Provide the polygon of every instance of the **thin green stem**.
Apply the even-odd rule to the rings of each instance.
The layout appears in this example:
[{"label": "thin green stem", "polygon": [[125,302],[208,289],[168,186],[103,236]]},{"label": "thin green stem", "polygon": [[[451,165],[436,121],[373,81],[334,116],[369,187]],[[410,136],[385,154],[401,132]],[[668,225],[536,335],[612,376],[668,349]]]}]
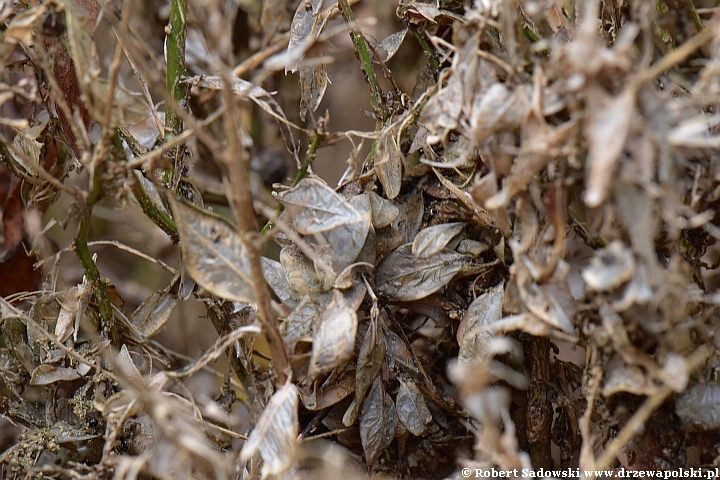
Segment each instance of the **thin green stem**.
[{"label": "thin green stem", "polygon": [[159,209],[152,200],[150,196],[144,188],[138,177],[138,173],[134,171],[134,176],[135,180],[132,186],[132,191],[145,215],[167,234],[171,239],[176,244],[179,239],[175,222],[166,212]]},{"label": "thin green stem", "polygon": [[[175,222],[170,215],[158,208],[158,207],[145,189],[139,178],[140,173],[133,171],[134,182],[132,184],[132,192],[145,215],[169,236],[175,244],[179,239]],[[123,147],[120,133],[116,132],[113,138],[114,149],[113,154],[117,158],[122,159],[126,164],[128,160]],[[134,146],[135,138],[124,136],[123,137],[137,157],[139,155]]]},{"label": "thin green stem", "polygon": [[[295,177],[292,183],[292,186],[296,186],[307,174],[308,169],[316,157],[317,150],[320,146],[323,134],[317,131],[315,131],[300,168]],[[265,225],[260,232],[261,236],[266,233],[273,227],[273,222],[271,218]],[[277,217],[283,212],[284,208],[283,204],[278,204],[275,213]]]},{"label": "thin green stem", "polygon": [[347,0],[338,0],[338,7],[350,31],[351,38],[355,47],[365,78],[370,88],[371,94],[371,101],[374,112],[379,121],[384,121],[383,102],[383,95],[376,76],[374,72],[367,43],[362,33],[356,26],[356,20]]},{"label": "thin green stem", "polygon": [[88,278],[95,287],[94,294],[95,300],[98,306],[103,334],[109,337],[113,345],[120,346],[120,333],[113,319],[112,307],[109,296],[107,282],[103,279],[88,247],[88,240],[93,206],[100,200],[103,184],[100,171],[97,167],[92,190],[88,196],[86,202],[83,216],[80,221],[75,239],[75,252]]},{"label": "thin green stem", "polygon": [[[180,81],[185,72],[185,49],[187,30],[186,20],[188,11],[188,0],[172,0],[166,40],[167,68],[166,83],[166,89],[170,97],[179,105],[184,100],[186,93],[185,85]],[[166,138],[179,134],[183,129],[183,120],[174,109],[170,108],[165,112],[165,130],[172,135],[166,137]]]},{"label": "thin green stem", "polygon": [[411,26],[410,29],[423,50],[431,66],[436,70],[440,70],[440,65],[434,50],[423,35],[419,32],[416,26]]}]

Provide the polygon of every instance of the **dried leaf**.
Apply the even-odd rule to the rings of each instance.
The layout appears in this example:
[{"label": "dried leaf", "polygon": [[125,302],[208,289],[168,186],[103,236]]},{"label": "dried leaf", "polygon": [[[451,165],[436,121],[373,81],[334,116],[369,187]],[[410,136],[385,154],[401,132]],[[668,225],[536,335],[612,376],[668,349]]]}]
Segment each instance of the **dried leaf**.
[{"label": "dried leaf", "polygon": [[321,180],[315,177],[308,177],[299,182],[297,186],[276,196],[285,205],[292,217],[293,224],[297,231],[304,235],[319,233],[344,225],[360,222],[364,219],[359,212],[342,197],[329,187]]},{"label": "dried leaf", "polygon": [[[354,196],[349,200],[349,204],[361,215],[361,221],[339,226],[322,233],[322,238],[326,241],[332,252],[332,258],[340,269],[344,269],[353,263],[358,257],[365,244],[366,239],[371,225],[371,207],[367,195],[363,194]],[[314,244],[320,243],[315,239],[309,238],[309,243]],[[318,245],[318,250],[321,251],[322,246]]]},{"label": "dried leaf", "polygon": [[30,384],[38,386],[51,384],[60,381],[71,381],[80,378],[81,376],[75,368],[58,367],[46,364],[42,364],[32,371]]},{"label": "dried leaf", "polygon": [[317,323],[318,320],[330,301],[329,295],[326,294],[322,295],[306,295],[286,317],[280,327],[280,331],[291,348],[299,341],[307,339],[311,339],[313,324]]},{"label": "dried leaf", "polygon": [[293,60],[289,62],[285,69],[285,73],[290,72],[295,73],[309,43],[313,41],[316,31],[323,0],[302,0],[298,6],[291,24],[290,33],[290,38],[287,51],[292,56]]},{"label": "dried leaf", "polygon": [[335,405],[345,399],[355,391],[355,382],[351,371],[346,371],[341,374],[340,378],[331,382],[327,382],[311,395],[307,396],[303,395],[302,389],[300,392],[301,397],[306,408],[313,411],[318,411]]},{"label": "dried leaf", "polygon": [[293,383],[288,383],[273,394],[248,439],[241,452],[241,461],[247,461],[258,449],[264,460],[262,472],[262,479],[270,475],[276,475],[286,470],[292,464],[297,446],[296,440],[299,428],[298,417],[298,393],[297,388]]},{"label": "dried leaf", "polygon": [[461,364],[468,364],[478,360],[486,360],[490,354],[486,344],[495,336],[489,328],[502,318],[502,309],[505,297],[504,287],[502,282],[476,298],[468,308],[458,328],[457,337],[460,348],[458,359]]},{"label": "dried leaf", "polygon": [[235,228],[222,218],[169,196],[168,198],[176,220],[184,262],[190,276],[200,285],[214,295],[228,300],[251,303],[255,302],[255,294],[250,272],[250,267],[247,250]]},{"label": "dried leaf", "polygon": [[349,306],[345,298],[339,290],[333,290],[333,298],[321,317],[313,341],[313,347],[308,372],[308,376],[311,381],[323,374],[342,366],[352,357],[356,332],[357,332],[358,322],[356,311]]},{"label": "dried leaf", "polygon": [[393,135],[387,135],[378,141],[375,154],[375,171],[379,180],[383,187],[384,191],[386,197],[391,200],[397,197],[400,191],[402,180],[402,170],[403,156]]},{"label": "dried leaf", "polygon": [[590,167],[585,196],[585,203],[590,207],[597,207],[604,201],[608,193],[611,181],[615,172],[615,166],[626,143],[635,109],[635,88],[628,87],[616,97],[608,101],[604,108],[596,104],[591,118],[587,126],[587,136],[589,144]]},{"label": "dried leaf", "polygon": [[416,372],[417,368],[414,363],[412,355],[408,347],[398,335],[392,331],[383,327],[385,338],[387,356],[390,361],[396,363],[409,371]]},{"label": "dried leaf", "polygon": [[[278,121],[279,126],[284,139],[289,149],[294,143],[294,138],[292,132],[289,127],[287,118],[284,112],[280,106],[270,93],[261,87],[243,79],[232,75],[228,76],[232,92],[239,97],[243,98],[247,97],[267,113]],[[224,86],[223,78],[219,76],[200,75],[184,79],[183,82],[191,85],[214,90],[222,90]]]},{"label": "dried leaf", "polygon": [[391,228],[400,232],[402,239],[402,244],[412,243],[420,229],[422,224],[425,211],[425,204],[423,196],[423,186],[426,180],[420,180],[411,191],[397,199],[395,203],[400,209],[399,215],[392,223]]},{"label": "dried leaf", "polygon": [[590,265],[582,271],[582,277],[589,288],[595,291],[609,291],[618,287],[632,278],[635,271],[635,261],[632,251],[624,246],[622,242],[618,241],[613,241],[604,249],[597,252]]},{"label": "dried leaf", "polygon": [[327,278],[325,272],[316,269],[314,263],[309,259],[293,245],[282,247],[280,254],[280,262],[288,283],[293,291],[301,294],[314,293],[321,293],[329,290],[333,283],[334,279]]},{"label": "dried leaf", "polygon": [[466,224],[462,221],[457,223],[446,223],[428,227],[420,231],[413,242],[412,247],[412,254],[419,258],[428,258],[442,251],[452,239],[460,233]]},{"label": "dried leaf", "polygon": [[405,28],[406,29],[401,30],[390,35],[384,39],[377,45],[378,49],[382,49],[386,52],[382,60],[386,62],[393,58],[399,49],[409,29]]},{"label": "dried leaf", "polygon": [[720,384],[715,382],[709,382],[705,384],[697,384],[691,387],[677,398],[675,408],[678,416],[684,425],[693,429],[702,430],[712,430],[720,428]]},{"label": "dried leaf", "polygon": [[[386,347],[384,331],[382,327],[378,328],[377,322],[371,320],[359,351],[356,368],[355,401],[357,405],[361,405],[364,399],[368,389],[379,372],[385,359]],[[359,410],[356,406],[353,417],[348,419],[349,427],[355,423]]]},{"label": "dried leaf", "polygon": [[169,286],[162,291],[154,293],[140,305],[130,317],[129,321],[138,328],[141,334],[145,337],[150,337],[158,331],[168,320],[178,300],[178,292],[180,276],[176,275]]},{"label": "dried leaf", "polygon": [[375,280],[379,292],[391,300],[408,302],[423,298],[437,291],[446,286],[465,264],[471,262],[472,258],[449,250],[444,250],[430,258],[419,259],[412,255],[412,244],[405,244],[395,250],[379,264],[376,270]]},{"label": "dried leaf", "polygon": [[299,118],[304,121],[308,111],[315,112],[319,106],[324,96],[329,81],[328,79],[326,63],[321,63],[311,66],[301,66],[299,74],[299,78],[301,93]]},{"label": "dried leaf", "polygon": [[414,382],[400,379],[400,387],[396,399],[397,414],[400,421],[410,433],[416,436],[423,436],[427,431],[427,427],[432,421],[432,416],[429,410],[424,397]]},{"label": "dried leaf", "polygon": [[298,296],[292,288],[286,276],[281,263],[276,261],[262,256],[261,263],[264,277],[267,282],[283,304],[293,308],[297,305]]},{"label": "dried leaf", "polygon": [[381,379],[377,376],[363,405],[360,423],[360,434],[367,465],[372,466],[379,457],[389,446],[395,435],[398,423],[398,418],[392,398],[384,391]]},{"label": "dried leaf", "polygon": [[383,198],[373,191],[369,191],[368,195],[370,202],[372,217],[372,223],[375,228],[384,228],[391,224],[398,216],[400,209],[390,201]]}]

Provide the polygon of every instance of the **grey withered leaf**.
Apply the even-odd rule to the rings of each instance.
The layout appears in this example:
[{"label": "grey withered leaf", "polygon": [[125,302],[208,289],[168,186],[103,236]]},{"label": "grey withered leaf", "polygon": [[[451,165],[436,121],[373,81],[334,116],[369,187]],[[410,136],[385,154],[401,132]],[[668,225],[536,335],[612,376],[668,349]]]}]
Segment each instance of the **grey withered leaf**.
[{"label": "grey withered leaf", "polygon": [[323,232],[337,227],[362,221],[363,217],[353,206],[321,180],[315,177],[309,177],[303,179],[293,188],[276,196],[283,203],[292,217],[292,222],[298,233],[305,235]]},{"label": "grey withered leaf", "polygon": [[290,37],[287,52],[292,57],[285,69],[285,74],[289,71],[293,73],[297,71],[298,65],[307,49],[308,43],[312,41],[312,37],[316,32],[323,0],[302,0],[298,6],[292,21],[290,31]]},{"label": "grey withered leaf", "polygon": [[169,196],[168,198],[177,224],[181,249],[187,271],[196,282],[212,294],[228,300],[251,303],[255,302],[255,294],[251,277],[247,250],[235,228],[222,218]]},{"label": "grey withered leaf", "polygon": [[343,365],[352,357],[355,337],[357,332],[358,320],[355,310],[351,308],[342,293],[337,290],[333,290],[333,298],[321,316],[320,320],[313,339],[313,347],[308,372],[308,376],[311,382],[321,375]]},{"label": "grey withered leaf", "polygon": [[241,461],[247,461],[258,449],[264,460],[262,472],[262,478],[280,473],[287,469],[292,464],[297,445],[296,439],[298,434],[298,392],[296,387],[293,383],[288,383],[273,394],[248,439],[241,452]]},{"label": "grey withered leaf", "polygon": [[428,227],[420,231],[413,242],[412,247],[412,254],[419,258],[427,258],[432,256],[444,249],[451,240],[460,233],[466,224],[463,222],[447,223]]},{"label": "grey withered leaf", "polygon": [[[371,223],[371,209],[370,202],[367,195],[363,194],[352,197],[348,203],[360,213],[361,217],[361,221],[339,226],[330,230],[323,232],[322,235],[332,251],[333,256],[333,260],[339,263],[340,268],[344,268],[355,262],[365,243]],[[312,244],[318,243],[312,238],[307,238],[308,242]]]},{"label": "grey withered leaf", "polygon": [[[386,352],[385,336],[382,328],[378,326],[376,321],[371,320],[359,351],[357,361],[355,393],[356,391],[355,401],[357,405],[362,404],[368,389],[374,379],[380,371]],[[360,409],[356,407],[350,420],[350,425],[354,424]]]},{"label": "grey withered leaf", "polygon": [[432,415],[422,394],[414,382],[400,379],[400,387],[396,399],[396,403],[397,413],[400,421],[410,433],[416,436],[421,436],[425,434],[427,430],[427,426],[432,422]]},{"label": "grey withered leaf", "polygon": [[412,253],[412,244],[406,244],[399,247],[385,258],[377,267],[375,277],[377,288],[383,295],[393,301],[414,301],[425,297],[439,290],[448,284],[464,265],[470,263],[473,258],[468,255],[464,255],[448,250],[443,250],[429,258],[416,258]]},{"label": "grey withered leaf", "polygon": [[383,328],[385,337],[387,357],[391,364],[395,363],[412,372],[417,372],[417,368],[414,363],[412,355],[408,347],[398,335],[391,330]]},{"label": "grey withered leaf", "polygon": [[397,197],[400,191],[402,180],[402,153],[393,135],[388,135],[378,140],[375,155],[375,171],[379,180],[383,187],[385,195],[388,199],[393,199]]},{"label": "grey withered leaf", "polygon": [[372,223],[375,228],[383,228],[391,224],[397,217],[399,213],[399,208],[373,191],[369,191],[368,195],[371,207],[372,217]]},{"label": "grey withered leaf", "polygon": [[677,397],[675,404],[676,413],[684,425],[693,430],[713,430],[720,427],[720,384],[713,382],[709,382],[705,384],[696,384]]},{"label": "grey withered leaf", "polygon": [[327,68],[324,62],[319,64],[310,66],[303,66],[300,68],[299,77],[301,92],[299,117],[304,121],[308,111],[315,112],[319,106],[327,88],[328,82]]},{"label": "grey withered leaf", "polygon": [[330,301],[330,296],[327,292],[323,294],[309,295],[305,295],[302,299],[287,316],[279,328],[287,343],[292,347],[299,341],[311,335],[313,324]]},{"label": "grey withered leaf", "polygon": [[495,336],[489,328],[502,318],[502,309],[504,301],[504,286],[502,282],[476,298],[469,306],[458,328],[457,337],[460,348],[458,356],[460,364],[467,364],[480,359],[488,359],[487,343]]},{"label": "grey withered leaf", "polygon": [[293,308],[297,305],[297,299],[298,295],[294,292],[284,272],[280,262],[265,257],[261,257],[261,264],[264,277],[267,282],[283,304]]},{"label": "grey withered leaf", "polygon": [[382,49],[386,52],[382,59],[385,62],[389,61],[398,51],[409,29],[405,28],[406,29],[401,30],[390,35],[381,41],[378,45],[378,50]]},{"label": "grey withered leaf", "polygon": [[133,313],[128,320],[136,326],[145,337],[150,337],[155,333],[166,323],[178,300],[178,292],[180,281],[180,276],[178,273],[174,278],[168,287],[160,292],[156,292],[146,299]]},{"label": "grey withered leaf", "polygon": [[396,203],[402,211],[392,223],[392,227],[397,229],[401,233],[403,243],[411,243],[419,231],[423,220],[424,212],[423,186],[428,176],[423,176],[421,180],[413,187],[411,191],[399,198]]},{"label": "grey withered leaf", "polygon": [[[312,261],[305,256],[298,248],[291,244],[282,248],[279,256],[283,271],[290,286],[293,291],[303,294],[312,293],[319,293],[328,290],[323,286],[324,272],[317,270]],[[323,275],[322,280],[319,275]]]},{"label": "grey withered leaf", "polygon": [[363,448],[368,466],[372,466],[379,457],[388,447],[394,438],[398,423],[398,418],[393,400],[384,390],[381,379],[377,376],[363,405],[359,428]]}]

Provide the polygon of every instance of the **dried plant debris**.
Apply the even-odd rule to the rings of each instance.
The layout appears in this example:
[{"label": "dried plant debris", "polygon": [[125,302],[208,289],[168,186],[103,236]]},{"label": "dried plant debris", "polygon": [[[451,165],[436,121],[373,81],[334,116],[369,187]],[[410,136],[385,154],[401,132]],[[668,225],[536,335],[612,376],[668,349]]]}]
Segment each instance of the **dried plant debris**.
[{"label": "dried plant debris", "polygon": [[[720,68],[717,2],[660,0],[605,2],[460,0],[375,2],[373,22],[351,1],[199,2],[171,1],[169,10],[147,2],[136,9],[86,0],[6,3],[0,10],[0,161],[0,245],[0,478],[86,479],[189,478],[461,478],[462,472],[517,469],[668,470],[682,467],[712,470],[720,463],[719,308],[720,168],[718,120]],[[328,146],[351,144],[350,159],[333,149],[334,163],[349,166],[336,188],[314,158]],[[281,150],[298,164],[295,178],[268,166],[265,152]],[[374,131],[334,130],[363,109],[375,124]],[[351,67],[363,73],[366,85],[346,83]],[[278,175],[257,176],[266,167]]]}]

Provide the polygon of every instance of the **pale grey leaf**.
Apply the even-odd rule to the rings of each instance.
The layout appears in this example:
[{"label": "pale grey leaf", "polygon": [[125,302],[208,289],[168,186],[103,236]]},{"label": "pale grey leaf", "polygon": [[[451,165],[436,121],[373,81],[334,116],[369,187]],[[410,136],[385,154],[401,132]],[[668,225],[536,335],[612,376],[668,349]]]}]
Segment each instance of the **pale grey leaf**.
[{"label": "pale grey leaf", "polygon": [[356,311],[349,306],[345,298],[339,290],[333,290],[333,298],[321,316],[318,327],[313,338],[313,347],[308,370],[308,376],[311,381],[321,375],[344,365],[353,356],[355,337],[357,332],[358,322]]},{"label": "pale grey leaf", "polygon": [[383,187],[385,195],[388,199],[393,199],[397,197],[400,191],[402,180],[402,153],[395,139],[392,135],[388,135],[378,141],[375,154],[375,171],[379,180]]},{"label": "pale grey leaf", "polygon": [[[383,328],[379,327],[375,321],[370,321],[367,331],[364,337],[358,354],[356,370],[355,399],[356,404],[361,405],[369,388],[373,381],[380,371],[386,352],[386,346]],[[355,422],[359,409],[356,407],[348,421],[350,427]]]},{"label": "pale grey leaf", "polygon": [[607,291],[615,289],[632,278],[635,272],[635,262],[633,253],[631,249],[624,246],[621,241],[615,240],[605,248],[597,252],[593,258],[590,265],[582,271],[581,276],[589,288],[596,291]]},{"label": "pale grey leaf", "polygon": [[458,357],[460,364],[469,364],[474,361],[487,359],[491,354],[488,350],[487,345],[494,336],[492,332],[492,326],[502,318],[502,309],[504,301],[504,287],[502,282],[476,298],[468,308],[458,328],[457,339],[460,346]]},{"label": "pale grey leaf", "polygon": [[[361,221],[339,226],[326,231],[321,234],[323,238],[327,243],[332,251],[333,258],[342,270],[350,265],[356,260],[364,245],[371,225],[371,208],[368,196],[363,194],[352,197],[348,203],[361,215]],[[318,243],[314,238],[307,238],[308,242],[312,244]]]},{"label": "pale grey leaf", "polygon": [[420,229],[423,220],[424,212],[423,186],[426,180],[420,180],[411,191],[406,194],[401,196],[396,202],[400,209],[400,212],[396,219],[391,223],[392,228],[398,230],[401,235],[403,244],[412,243]]},{"label": "pale grey leaf", "polygon": [[685,392],[677,397],[675,404],[675,409],[678,416],[684,425],[693,429],[700,430],[712,430],[720,428],[720,384],[716,382],[709,382],[704,384],[697,384],[691,387]]},{"label": "pale grey leaf", "polygon": [[281,263],[276,261],[262,256],[261,263],[264,277],[267,282],[283,304],[293,308],[297,305],[297,295],[293,290],[286,276]]},{"label": "pale grey leaf", "polygon": [[391,330],[383,328],[385,336],[387,358],[391,361],[401,366],[408,371],[416,372],[417,368],[414,363],[412,355],[408,347],[402,339],[396,333]]},{"label": "pale grey leaf", "polygon": [[321,180],[315,177],[309,177],[302,180],[293,188],[276,196],[286,206],[292,217],[292,221],[295,228],[300,234],[307,235],[319,233],[344,225],[360,222],[364,219],[361,214],[341,196],[329,187]]},{"label": "pale grey leaf", "polygon": [[305,295],[297,305],[287,316],[279,328],[289,346],[293,347],[300,340],[311,338],[313,324],[317,322],[329,301],[328,294],[323,295]]},{"label": "pale grey leaf", "polygon": [[400,421],[410,433],[416,436],[421,436],[425,434],[427,430],[427,426],[432,422],[432,416],[423,395],[414,382],[400,379],[400,387],[396,399],[396,407],[398,416]]},{"label": "pale grey leaf", "polygon": [[250,266],[247,250],[235,228],[222,218],[171,197],[169,199],[177,225],[184,262],[190,276],[205,289],[214,295],[228,300],[255,303],[255,294],[250,272]]},{"label": "pale grey leaf", "polygon": [[405,28],[406,29],[401,30],[390,35],[381,41],[378,45],[378,49],[383,49],[386,53],[382,60],[386,62],[393,58],[399,49],[409,29]]},{"label": "pale grey leaf", "polygon": [[327,69],[325,63],[321,63],[313,66],[304,66],[300,68],[299,80],[301,92],[300,107],[300,117],[304,122],[307,111],[315,112],[319,106],[325,93],[328,83]]},{"label": "pale grey leaf", "polygon": [[30,384],[39,386],[44,385],[48,385],[60,381],[69,381],[78,379],[81,376],[75,368],[59,367],[46,364],[42,364],[33,370],[31,377]]},{"label": "pale grey leaf", "polygon": [[462,268],[473,259],[469,256],[456,253],[449,250],[444,250],[429,258],[419,259],[412,255],[412,244],[405,244],[396,249],[381,262],[376,269],[375,280],[379,292],[392,301],[399,301],[408,302],[423,298],[445,287]]},{"label": "pale grey leaf", "polygon": [[299,64],[305,52],[308,43],[312,41],[317,28],[317,24],[319,20],[319,15],[323,0],[302,0],[298,6],[291,24],[290,33],[290,38],[287,51],[292,60],[287,64],[285,72],[296,72]]},{"label": "pale grey leaf", "polygon": [[635,88],[627,87],[617,96],[607,101],[606,105],[594,105],[595,108],[590,110],[593,114],[587,123],[586,134],[589,145],[589,173],[585,195],[585,202],[590,208],[599,206],[606,199],[616,166],[627,140],[635,110]]},{"label": "pale grey leaf", "polygon": [[400,211],[398,207],[388,200],[384,199],[379,195],[373,191],[369,191],[368,196],[370,201],[372,216],[372,223],[375,228],[383,228],[389,225],[397,218]]},{"label": "pale grey leaf", "polygon": [[313,293],[319,293],[325,291],[323,279],[319,277],[324,272],[319,272],[315,267],[312,261],[308,258],[293,245],[289,245],[281,249],[280,256],[280,262],[288,283],[292,291],[302,294]]},{"label": "pale grey leaf", "polygon": [[462,231],[466,223],[462,222],[456,223],[446,223],[428,227],[420,231],[413,242],[412,247],[412,254],[419,258],[428,258],[438,253],[445,248],[450,241]]},{"label": "pale grey leaf", "polygon": [[297,437],[299,428],[298,419],[298,392],[296,387],[293,383],[288,383],[273,394],[248,439],[241,452],[241,461],[247,461],[258,450],[264,461],[262,472],[263,479],[269,475],[276,475],[284,471],[292,464],[297,446]]},{"label": "pale grey leaf", "polygon": [[385,392],[380,378],[376,376],[370,391],[363,405],[360,423],[360,434],[367,465],[372,466],[382,453],[387,449],[394,438],[398,423],[398,417],[394,403],[390,396]]},{"label": "pale grey leaf", "polygon": [[169,286],[160,292],[156,292],[144,301],[133,313],[128,320],[138,328],[139,332],[145,337],[149,337],[156,333],[168,320],[178,300],[178,292],[180,281],[180,275],[176,275]]}]

